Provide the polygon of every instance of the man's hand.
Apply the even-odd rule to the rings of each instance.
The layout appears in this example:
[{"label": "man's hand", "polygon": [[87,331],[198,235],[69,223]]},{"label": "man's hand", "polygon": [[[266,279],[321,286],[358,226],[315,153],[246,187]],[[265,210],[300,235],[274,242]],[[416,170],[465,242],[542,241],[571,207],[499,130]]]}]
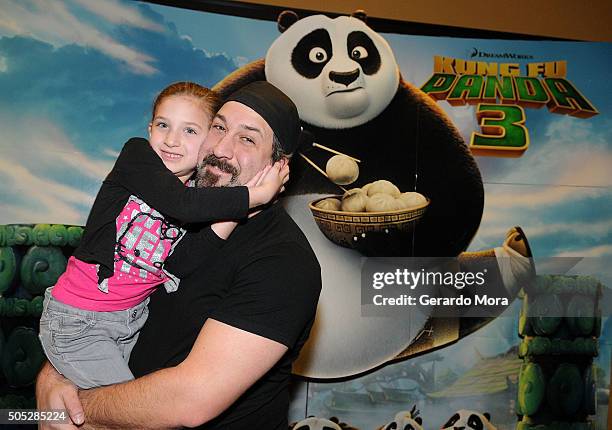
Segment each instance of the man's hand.
[{"label": "man's hand", "polygon": [[[37,409],[42,410],[48,410],[52,409],[61,410],[66,410],[73,423],[80,426],[84,420],[84,415],[81,403],[78,397],[78,390],[76,386],[57,372],[47,360],[38,375],[36,386],[36,391]],[[41,423],[39,428],[45,430],[60,429],[64,430],[77,429],[76,425],[68,424],[54,424],[50,422]]]},{"label": "man's hand", "polygon": [[[276,195],[284,190],[284,185],[289,179],[289,168],[288,164],[285,160],[281,160],[265,168],[254,178],[246,184],[249,186],[249,205],[251,208],[268,203],[274,199]],[[259,178],[254,186],[250,186],[255,178]]]}]

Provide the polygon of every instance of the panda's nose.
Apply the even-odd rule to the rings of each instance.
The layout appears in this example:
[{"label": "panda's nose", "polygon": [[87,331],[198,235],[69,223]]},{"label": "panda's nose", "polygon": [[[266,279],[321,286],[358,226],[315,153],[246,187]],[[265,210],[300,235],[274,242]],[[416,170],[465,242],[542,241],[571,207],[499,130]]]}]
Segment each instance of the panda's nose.
[{"label": "panda's nose", "polygon": [[348,86],[358,78],[359,74],[359,69],[355,69],[355,70],[347,72],[340,72],[330,71],[329,77],[332,81]]}]

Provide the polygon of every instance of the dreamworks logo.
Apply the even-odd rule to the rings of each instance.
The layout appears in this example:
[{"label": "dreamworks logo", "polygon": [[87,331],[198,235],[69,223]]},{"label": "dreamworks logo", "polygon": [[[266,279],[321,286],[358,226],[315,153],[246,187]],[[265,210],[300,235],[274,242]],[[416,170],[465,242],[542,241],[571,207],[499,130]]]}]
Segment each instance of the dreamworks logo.
[{"label": "dreamworks logo", "polygon": [[470,54],[470,58],[491,58],[514,59],[525,59],[529,60],[534,59],[533,55],[522,54],[518,54],[509,52],[500,53],[496,53],[481,51],[476,48],[472,48]]}]

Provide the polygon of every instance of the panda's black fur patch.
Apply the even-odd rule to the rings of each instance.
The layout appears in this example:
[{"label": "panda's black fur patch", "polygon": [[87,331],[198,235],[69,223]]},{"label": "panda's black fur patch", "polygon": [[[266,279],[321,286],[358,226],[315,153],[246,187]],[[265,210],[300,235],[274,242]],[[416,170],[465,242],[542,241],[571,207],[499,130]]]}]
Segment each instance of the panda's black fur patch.
[{"label": "panda's black fur patch", "polygon": [[[347,48],[349,57],[359,63],[364,73],[368,75],[373,75],[380,69],[381,63],[381,58],[377,48],[371,38],[361,31],[352,31],[347,38]],[[363,57],[359,55],[359,51],[355,48],[362,46],[367,52],[367,57]]]},{"label": "panda's black fur patch", "polygon": [[[333,54],[332,49],[332,44],[329,33],[324,29],[316,29],[304,37],[300,41],[293,50],[291,56],[291,61],[293,66],[300,74],[309,79],[313,79],[319,76],[324,67],[330,60]],[[327,54],[325,59],[321,58],[321,62],[315,62],[310,59],[310,53],[313,48],[320,48]]]},{"label": "panda's black fur patch", "polygon": [[449,420],[441,427],[444,429],[452,427],[460,418],[460,414],[456,413],[454,415],[449,418]]},{"label": "panda's black fur patch", "polygon": [[478,415],[473,414],[472,413],[468,419],[468,425],[470,430],[483,430],[484,426],[484,425],[481,419]]}]

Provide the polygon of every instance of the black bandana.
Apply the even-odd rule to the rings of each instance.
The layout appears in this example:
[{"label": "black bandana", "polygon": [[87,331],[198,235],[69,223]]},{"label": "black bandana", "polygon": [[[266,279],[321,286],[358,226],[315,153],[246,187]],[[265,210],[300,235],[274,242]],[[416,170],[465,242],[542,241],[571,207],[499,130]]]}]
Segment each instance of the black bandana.
[{"label": "black bandana", "polygon": [[298,112],[296,107],[289,97],[276,87],[266,81],[257,81],[249,84],[233,93],[225,100],[226,102],[233,101],[243,104],[249,107],[259,114],[268,124],[280,142],[284,152],[288,154],[292,154],[298,146],[300,131],[300,122]]}]

